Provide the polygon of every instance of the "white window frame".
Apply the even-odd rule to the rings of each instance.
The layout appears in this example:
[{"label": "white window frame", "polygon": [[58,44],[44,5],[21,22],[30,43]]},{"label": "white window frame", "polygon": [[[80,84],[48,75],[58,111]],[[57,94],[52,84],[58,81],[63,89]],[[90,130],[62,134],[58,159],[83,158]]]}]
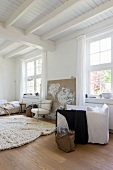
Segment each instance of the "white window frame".
[{"label": "white window frame", "polygon": [[[36,91],[36,80],[37,78],[42,78],[42,74],[36,75],[36,60],[42,59],[42,56],[38,56],[37,58],[34,58],[34,59],[30,59],[26,61],[26,64],[25,64],[25,77],[26,77],[26,81],[25,81],[25,90],[27,94],[27,79],[28,79],[28,77],[30,78],[33,78],[34,79],[34,94],[38,91]],[[27,76],[27,63],[34,61],[34,75],[33,76]],[[41,93],[41,89],[40,89],[40,93]],[[41,88],[41,87],[40,87]]]},{"label": "white window frame", "polygon": [[[90,94],[90,72],[93,71],[109,70],[110,68],[111,72],[111,92],[113,92],[113,33],[109,33],[104,35],[94,37],[89,39],[87,39],[86,44],[86,64],[87,62],[86,67],[86,92],[88,95],[89,96],[95,96],[95,97],[98,95],[94,95]],[[93,42],[103,39],[107,38],[110,37],[111,37],[111,63],[110,63],[95,65],[90,66],[90,43]]]}]

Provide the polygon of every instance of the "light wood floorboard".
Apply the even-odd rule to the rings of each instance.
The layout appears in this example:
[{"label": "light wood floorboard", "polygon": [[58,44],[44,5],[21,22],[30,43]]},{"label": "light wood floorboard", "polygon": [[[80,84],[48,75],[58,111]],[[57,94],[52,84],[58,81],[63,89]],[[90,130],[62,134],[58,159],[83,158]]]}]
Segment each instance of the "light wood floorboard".
[{"label": "light wood floorboard", "polygon": [[[105,145],[90,144],[82,145],[77,144],[76,146],[76,150],[72,152],[68,153],[66,153],[60,150],[57,146],[55,140],[55,135],[53,132],[53,134],[46,136],[42,136],[37,139],[34,141],[21,147],[8,150],[0,151],[0,170],[113,170],[113,134],[110,134],[110,140],[109,144]],[[48,119],[43,119],[46,120]]]}]

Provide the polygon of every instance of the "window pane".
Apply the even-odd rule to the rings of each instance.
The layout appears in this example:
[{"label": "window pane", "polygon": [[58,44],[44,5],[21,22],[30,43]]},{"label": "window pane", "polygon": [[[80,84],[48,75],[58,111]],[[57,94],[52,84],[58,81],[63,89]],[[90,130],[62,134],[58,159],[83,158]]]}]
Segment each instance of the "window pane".
[{"label": "window pane", "polygon": [[101,86],[101,92],[111,92],[111,83],[102,83]]},{"label": "window pane", "polygon": [[90,43],[90,54],[96,53],[99,52],[99,41],[95,41],[97,42]]},{"label": "window pane", "polygon": [[32,61],[31,64],[31,68],[34,69],[34,61]]},{"label": "window pane", "polygon": [[36,67],[36,75],[37,75],[41,74],[42,70],[42,67],[38,67],[37,69]]},{"label": "window pane", "polygon": [[102,82],[106,83],[111,82],[111,70],[104,70],[100,71],[100,76],[101,82]]},{"label": "window pane", "polygon": [[27,72],[27,76],[30,76],[30,70],[28,68]]},{"label": "window pane", "polygon": [[31,71],[30,74],[30,76],[33,76],[34,74],[34,69],[29,70]]},{"label": "window pane", "polygon": [[41,78],[42,68],[42,58],[39,58],[39,59],[32,61],[27,62],[26,68],[27,74],[27,82],[26,87],[27,85],[26,89],[27,87],[27,93],[31,93],[33,94],[38,92],[40,95],[41,80],[40,76]]},{"label": "window pane", "polygon": [[41,66],[42,66],[42,59],[38,59],[37,61],[36,59],[36,67]]},{"label": "window pane", "polygon": [[100,40],[100,51],[104,51],[112,49],[111,48],[111,37],[108,38]]},{"label": "window pane", "polygon": [[91,43],[90,44],[90,65],[97,65],[101,64],[110,63],[111,61],[111,37],[108,38],[107,38]]},{"label": "window pane", "polygon": [[90,65],[98,65],[99,63],[99,53],[95,54],[90,55]]},{"label": "window pane", "polygon": [[27,76],[33,76],[34,74],[34,69],[31,69],[27,70]]},{"label": "window pane", "polygon": [[28,62],[27,65],[27,69],[35,68],[34,67],[34,61],[30,62]]},{"label": "window pane", "polygon": [[100,94],[100,84],[98,83],[93,83],[95,84],[91,84],[90,87],[90,93],[93,95]]},{"label": "window pane", "polygon": [[111,51],[104,51],[106,52],[101,52],[100,54],[100,58],[101,64],[108,63],[112,62],[111,61]]},{"label": "window pane", "polygon": [[34,93],[34,79],[32,80],[27,80],[27,93]]},{"label": "window pane", "polygon": [[42,59],[38,59],[40,60],[36,60],[36,75],[37,75],[41,74],[42,70]]},{"label": "window pane", "polygon": [[100,71],[96,71],[90,72],[90,94],[98,94],[98,95],[103,92],[111,92],[111,70],[102,70]]},{"label": "window pane", "polygon": [[27,76],[33,76],[34,74],[34,61],[30,62],[28,62],[27,65]]},{"label": "window pane", "polygon": [[27,63],[27,69],[30,69],[30,63],[31,62]]},{"label": "window pane", "polygon": [[37,91],[40,95],[41,83],[41,78],[37,78],[36,81],[36,93]]},{"label": "window pane", "polygon": [[95,72],[91,72],[90,75],[90,81],[91,83],[100,82],[100,71],[93,71]]}]

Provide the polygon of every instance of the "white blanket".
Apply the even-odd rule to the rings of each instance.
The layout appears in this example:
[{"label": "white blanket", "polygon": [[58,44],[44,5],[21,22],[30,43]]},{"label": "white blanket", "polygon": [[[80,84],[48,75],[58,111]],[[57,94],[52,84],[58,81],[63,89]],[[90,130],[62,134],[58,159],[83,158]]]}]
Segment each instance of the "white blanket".
[{"label": "white blanket", "polygon": [[0,115],[5,114],[11,114],[11,113],[14,108],[14,106],[13,105],[9,103],[5,103],[5,104],[0,105]]},{"label": "white blanket", "polygon": [[20,108],[19,101],[6,102],[6,100],[1,100],[4,101],[4,104],[2,101],[2,104],[0,104],[0,115],[2,115],[14,113],[18,113],[19,111],[19,106]]}]

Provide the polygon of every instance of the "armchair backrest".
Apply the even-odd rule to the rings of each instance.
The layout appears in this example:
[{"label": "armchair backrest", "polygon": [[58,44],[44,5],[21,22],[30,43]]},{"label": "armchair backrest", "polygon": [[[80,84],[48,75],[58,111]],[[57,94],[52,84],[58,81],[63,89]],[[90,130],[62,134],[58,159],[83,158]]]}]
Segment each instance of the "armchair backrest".
[{"label": "armchair backrest", "polygon": [[40,105],[40,108],[50,111],[51,109],[52,104],[52,100],[43,100]]}]

